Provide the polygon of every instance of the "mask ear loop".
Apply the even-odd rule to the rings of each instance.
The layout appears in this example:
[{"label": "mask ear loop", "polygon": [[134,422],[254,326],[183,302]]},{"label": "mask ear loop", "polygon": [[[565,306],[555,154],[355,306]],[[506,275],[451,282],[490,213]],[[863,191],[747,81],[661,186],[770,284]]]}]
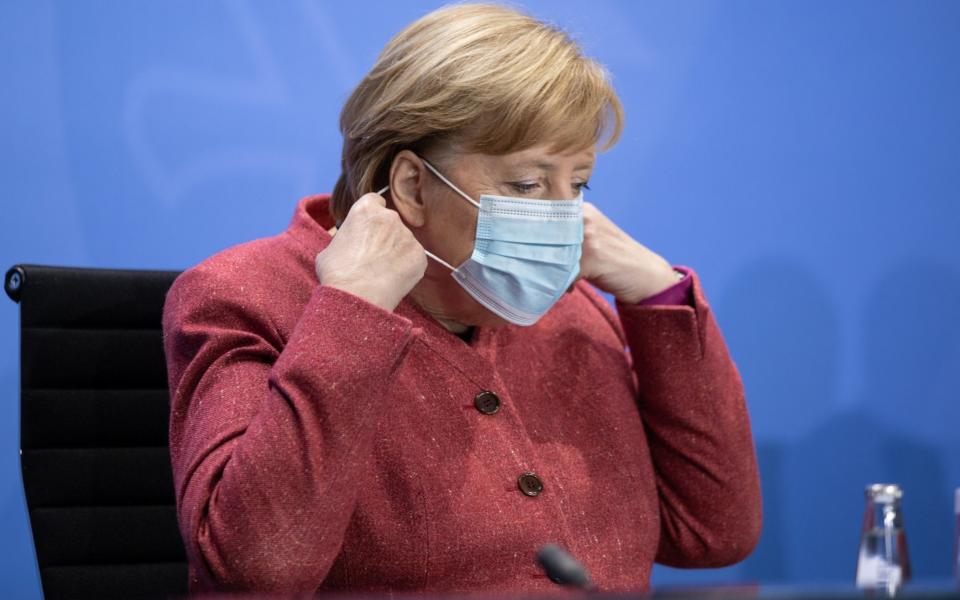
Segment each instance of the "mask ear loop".
[{"label": "mask ear loop", "polygon": [[428,169],[442,181],[467,201],[479,209],[481,205],[475,201],[468,195],[461,190],[443,175],[432,165],[426,160],[420,157],[421,160]]},{"label": "mask ear loop", "polygon": [[[385,192],[389,190],[389,184],[378,191],[377,194],[378,195],[382,196]],[[339,219],[335,221],[335,226],[338,230],[342,225],[344,219]]]},{"label": "mask ear loop", "polygon": [[[446,267],[451,271],[455,271],[455,268],[448,263],[425,249],[424,250],[425,254],[429,257]],[[382,196],[385,192],[389,190],[389,184],[377,192],[377,194]]]}]

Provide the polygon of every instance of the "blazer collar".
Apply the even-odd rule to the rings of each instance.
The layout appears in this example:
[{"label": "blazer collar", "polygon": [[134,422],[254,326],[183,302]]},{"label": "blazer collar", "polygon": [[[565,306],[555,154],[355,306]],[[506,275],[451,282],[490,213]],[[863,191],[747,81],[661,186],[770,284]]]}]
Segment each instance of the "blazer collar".
[{"label": "blazer collar", "polygon": [[331,197],[329,193],[304,197],[297,204],[292,218],[288,227],[287,232],[299,241],[313,257],[328,245],[332,238],[328,230],[334,227],[335,223],[329,211]]}]

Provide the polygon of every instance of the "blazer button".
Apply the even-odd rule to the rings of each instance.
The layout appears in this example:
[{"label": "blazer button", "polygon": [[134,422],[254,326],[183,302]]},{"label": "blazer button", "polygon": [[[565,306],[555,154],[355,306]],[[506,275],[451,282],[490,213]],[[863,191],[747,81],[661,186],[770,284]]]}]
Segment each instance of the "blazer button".
[{"label": "blazer button", "polygon": [[528,472],[521,475],[518,479],[518,488],[526,495],[532,497],[538,496],[543,490],[543,484],[539,477],[536,474]]},{"label": "blazer button", "polygon": [[499,397],[493,391],[482,391],[475,396],[474,403],[477,410],[483,414],[488,415],[492,415],[499,411],[501,404]]}]

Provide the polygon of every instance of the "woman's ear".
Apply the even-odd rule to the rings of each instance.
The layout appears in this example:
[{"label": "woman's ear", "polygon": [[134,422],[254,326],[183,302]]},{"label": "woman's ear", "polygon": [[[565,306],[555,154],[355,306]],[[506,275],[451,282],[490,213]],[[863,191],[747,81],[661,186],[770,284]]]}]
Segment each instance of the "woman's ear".
[{"label": "woman's ear", "polygon": [[394,157],[389,174],[390,196],[394,207],[408,226],[413,227],[421,227],[426,223],[426,213],[422,191],[424,183],[424,179],[427,175],[426,168],[420,158],[410,150],[402,150]]}]

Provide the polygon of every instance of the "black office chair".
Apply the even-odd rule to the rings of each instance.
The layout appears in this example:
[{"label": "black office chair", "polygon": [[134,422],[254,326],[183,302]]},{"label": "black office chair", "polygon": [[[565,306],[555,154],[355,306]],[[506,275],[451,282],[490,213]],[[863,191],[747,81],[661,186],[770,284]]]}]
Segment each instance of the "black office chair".
[{"label": "black office chair", "polygon": [[9,297],[20,304],[21,410],[21,463],[24,487],[42,585],[46,598],[167,597],[187,594],[187,571],[184,550],[177,525],[168,444],[169,400],[161,338],[161,314],[166,291],[179,273],[166,271],[116,270],[17,265],[7,271],[4,287]]}]

